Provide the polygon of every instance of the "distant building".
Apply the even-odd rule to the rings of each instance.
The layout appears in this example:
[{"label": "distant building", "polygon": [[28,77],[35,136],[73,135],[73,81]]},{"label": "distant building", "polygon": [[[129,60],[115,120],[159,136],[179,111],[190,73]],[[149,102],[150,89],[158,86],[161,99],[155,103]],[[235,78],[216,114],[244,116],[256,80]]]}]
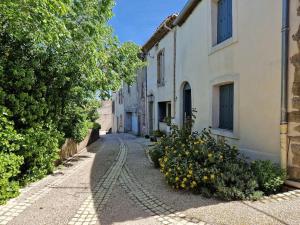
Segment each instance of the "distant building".
[{"label": "distant building", "polygon": [[117,92],[113,93],[112,99],[113,111],[113,132],[124,132],[131,133],[137,135],[145,135],[147,132],[146,114],[145,110],[146,104],[145,105],[146,97],[146,70],[147,69],[143,68],[137,71],[136,81],[131,85],[124,83],[121,89]]},{"label": "distant building", "polygon": [[101,126],[101,132],[106,133],[112,130],[112,122],[113,118],[112,113],[112,101],[110,100],[104,100],[106,101],[101,101],[101,107],[98,111],[100,117],[99,118],[97,121]]}]

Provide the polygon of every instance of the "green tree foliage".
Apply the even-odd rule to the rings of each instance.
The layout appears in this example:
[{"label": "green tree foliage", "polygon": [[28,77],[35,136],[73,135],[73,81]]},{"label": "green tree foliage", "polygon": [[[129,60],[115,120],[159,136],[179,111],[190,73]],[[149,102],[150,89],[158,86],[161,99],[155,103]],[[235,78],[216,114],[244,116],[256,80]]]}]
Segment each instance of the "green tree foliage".
[{"label": "green tree foliage", "polygon": [[[107,22],[112,16],[113,0],[0,0],[0,106],[5,106],[10,113],[8,124],[23,138],[15,155],[24,156],[24,163],[21,167],[22,171],[21,178],[29,181],[37,179],[51,171],[61,135],[65,138],[72,138],[79,142],[83,139],[96,116],[97,98],[102,97],[107,97],[111,90],[116,90],[124,79],[128,84],[134,79],[135,71],[143,64],[139,57],[139,47],[132,43],[120,44]],[[5,133],[0,133],[0,152],[8,154],[13,147],[7,145],[7,138]]]},{"label": "green tree foliage", "polygon": [[23,162],[23,156],[17,156],[16,154],[20,148],[20,144],[23,140],[21,136],[14,130],[13,123],[9,119],[8,110],[0,106],[0,166],[0,204],[6,203],[6,200],[17,195],[19,187],[18,183],[15,179],[18,174],[19,174],[20,166]]}]

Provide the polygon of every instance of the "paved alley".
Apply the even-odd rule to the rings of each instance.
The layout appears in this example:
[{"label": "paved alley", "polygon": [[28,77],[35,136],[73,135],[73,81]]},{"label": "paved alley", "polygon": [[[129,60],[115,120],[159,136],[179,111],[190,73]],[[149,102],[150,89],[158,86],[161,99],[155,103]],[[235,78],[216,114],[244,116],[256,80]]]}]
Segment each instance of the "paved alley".
[{"label": "paved alley", "polygon": [[0,206],[0,224],[19,225],[96,225],[122,224],[127,225],[178,224],[211,224],[246,225],[286,224],[296,225],[300,224],[300,193],[296,191],[267,198],[257,202],[238,201],[234,202],[224,202],[213,199],[206,199],[201,196],[183,192],[177,192],[168,187],[159,171],[152,166],[145,153],[147,143],[145,139],[126,134],[106,135],[59,168],[54,174],[24,189],[19,197],[10,201],[7,205]]}]

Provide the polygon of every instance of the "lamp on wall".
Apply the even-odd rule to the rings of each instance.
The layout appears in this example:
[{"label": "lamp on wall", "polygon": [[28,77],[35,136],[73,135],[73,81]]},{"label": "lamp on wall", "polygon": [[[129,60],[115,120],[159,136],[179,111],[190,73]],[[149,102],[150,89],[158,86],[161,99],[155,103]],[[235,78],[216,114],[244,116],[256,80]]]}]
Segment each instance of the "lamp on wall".
[{"label": "lamp on wall", "polygon": [[146,97],[148,97],[148,101],[151,102],[155,101],[154,100],[154,96],[151,92],[151,94]]}]

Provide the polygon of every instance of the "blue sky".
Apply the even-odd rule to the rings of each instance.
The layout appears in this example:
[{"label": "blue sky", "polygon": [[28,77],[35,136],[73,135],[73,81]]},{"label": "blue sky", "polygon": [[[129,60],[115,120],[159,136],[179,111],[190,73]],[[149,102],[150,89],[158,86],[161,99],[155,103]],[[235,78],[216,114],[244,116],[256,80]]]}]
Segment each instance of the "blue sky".
[{"label": "blue sky", "polygon": [[116,34],[121,42],[132,41],[140,45],[142,45],[148,40],[155,30],[159,25],[167,16],[171,14],[180,12],[187,0],[116,0],[116,5],[114,11],[115,16],[111,19],[110,23],[113,27]]}]

